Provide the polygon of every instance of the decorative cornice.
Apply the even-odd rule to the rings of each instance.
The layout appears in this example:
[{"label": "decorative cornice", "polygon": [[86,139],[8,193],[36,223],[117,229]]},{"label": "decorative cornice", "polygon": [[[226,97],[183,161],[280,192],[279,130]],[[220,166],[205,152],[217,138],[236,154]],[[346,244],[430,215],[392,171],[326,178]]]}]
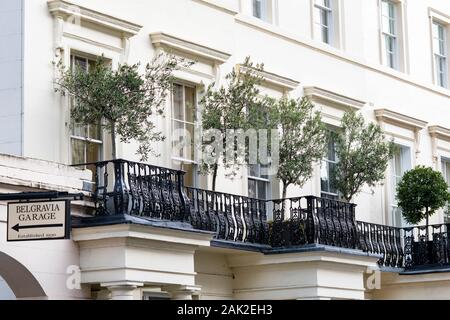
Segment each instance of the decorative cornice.
[{"label": "decorative cornice", "polygon": [[[266,71],[258,71],[254,70],[258,76],[260,76],[263,80],[265,84],[267,84],[278,87],[285,91],[291,91],[295,89],[299,86],[300,82],[277,74],[268,72]],[[243,64],[238,64],[237,66],[241,71],[246,72],[247,68],[242,65]]]},{"label": "decorative cornice", "polygon": [[443,23],[448,24],[450,24],[450,16],[444,13],[433,8],[429,7],[428,9],[429,13],[429,17],[433,19],[438,20]]},{"label": "decorative cornice", "polygon": [[434,136],[442,140],[450,141],[450,129],[435,125],[436,126],[432,126],[428,127],[428,131],[431,136]]},{"label": "decorative cornice", "polygon": [[157,48],[170,49],[175,50],[208,60],[222,64],[226,62],[231,56],[231,54],[208,47],[189,41],[180,38],[161,32],[150,33],[151,43]]},{"label": "decorative cornice", "polygon": [[379,109],[375,110],[375,114],[376,118],[380,121],[391,123],[404,127],[417,131],[422,129],[426,127],[427,123],[426,121],[421,120],[402,114],[398,113],[394,111],[382,108],[384,109]]},{"label": "decorative cornice", "polygon": [[355,99],[327,90],[317,87],[312,86],[310,87],[304,87],[304,95],[309,98],[313,101],[318,100],[324,100],[329,101],[344,107],[349,107],[358,110],[362,108],[366,103],[362,101]]},{"label": "decorative cornice", "polygon": [[122,35],[128,38],[134,36],[141,30],[142,26],[137,24],[104,14],[84,7],[79,6],[63,0],[52,0],[47,2],[49,12],[56,17],[60,17],[64,19],[71,18],[92,23],[96,25],[101,26],[112,31],[122,33]]}]

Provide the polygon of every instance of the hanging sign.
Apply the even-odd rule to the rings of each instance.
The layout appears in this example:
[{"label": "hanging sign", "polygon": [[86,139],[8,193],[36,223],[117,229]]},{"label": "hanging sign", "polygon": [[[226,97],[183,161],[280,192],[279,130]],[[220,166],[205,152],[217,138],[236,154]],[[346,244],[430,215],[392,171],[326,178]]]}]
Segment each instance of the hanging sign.
[{"label": "hanging sign", "polygon": [[70,201],[66,200],[53,200],[51,201],[44,201],[20,202],[8,203],[7,222],[7,241],[21,241],[66,239],[70,239]]}]

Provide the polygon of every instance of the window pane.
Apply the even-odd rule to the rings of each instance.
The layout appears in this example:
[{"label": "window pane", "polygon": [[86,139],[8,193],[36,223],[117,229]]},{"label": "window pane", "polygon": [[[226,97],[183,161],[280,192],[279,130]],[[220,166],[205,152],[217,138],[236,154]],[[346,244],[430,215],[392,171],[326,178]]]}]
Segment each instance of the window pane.
[{"label": "window pane", "polygon": [[269,180],[269,174],[268,176],[270,167],[269,165],[261,165],[260,168],[260,176],[262,179],[266,179]]},{"label": "window pane", "polygon": [[326,27],[322,27],[322,40],[323,42],[328,44],[329,42],[329,29]]},{"label": "window pane", "polygon": [[193,123],[195,120],[195,89],[191,87],[185,87],[185,103],[186,111],[185,109],[186,117],[185,121]]},{"label": "window pane", "polygon": [[97,140],[102,140],[101,138],[100,129],[100,125],[90,125],[88,126],[89,134],[89,138]]},{"label": "window pane", "polygon": [[256,183],[256,181],[251,179],[248,179],[248,196],[251,198],[257,198]]},{"label": "window pane", "polygon": [[328,148],[327,159],[330,161],[335,161],[336,159],[336,152],[335,148],[336,148],[334,139],[331,137],[330,136],[328,143]]},{"label": "window pane", "polygon": [[386,44],[386,51],[387,65],[392,68],[395,68],[395,55],[396,49],[395,38],[387,35],[385,36]]},{"label": "window pane", "polygon": [[174,84],[173,91],[173,118],[176,119],[184,121],[184,116],[183,95],[183,86],[176,84]]},{"label": "window pane", "polygon": [[176,121],[174,119],[173,124],[172,141],[173,151],[173,155],[179,157],[184,158],[184,125],[182,122]]},{"label": "window pane", "polygon": [[440,54],[440,45],[441,47],[440,40],[438,38],[434,37],[433,38],[433,44],[434,52]]},{"label": "window pane", "polygon": [[321,190],[325,192],[329,192],[329,188],[328,169],[328,165],[326,161],[322,161],[321,170]]},{"label": "window pane", "polygon": [[72,160],[72,164],[81,164],[86,163],[85,158],[85,142],[81,140],[75,139],[71,139],[71,146]]},{"label": "window pane", "polygon": [[440,40],[444,40],[444,27],[442,25],[438,24],[438,25],[437,31],[438,37]]},{"label": "window pane", "polygon": [[445,41],[441,40],[439,42],[439,54],[443,56],[446,55],[446,50],[445,45],[446,47]]},{"label": "window pane", "polygon": [[184,182],[186,186],[191,186],[195,187],[196,186],[197,166],[193,164],[183,163],[181,167],[182,170],[186,172],[185,176],[184,177]]},{"label": "window pane", "polygon": [[321,12],[322,10],[320,8],[316,7],[314,7],[313,14],[314,22],[318,24],[320,24],[321,20]]},{"label": "window pane", "polygon": [[391,19],[395,19],[395,6],[392,2],[388,2],[388,10],[389,16]]},{"label": "window pane", "polygon": [[389,17],[389,3],[386,1],[382,1],[381,8],[382,6],[382,15],[386,17]]},{"label": "window pane", "polygon": [[100,146],[102,145],[95,143],[86,143],[87,147],[86,154],[87,157],[86,162],[89,163],[96,162],[100,161]]},{"label": "window pane", "polygon": [[389,27],[388,32],[393,35],[396,35],[395,20],[393,19],[389,19]]},{"label": "window pane", "polygon": [[72,134],[73,136],[82,137],[86,137],[87,135],[87,127],[83,125],[77,124],[76,124],[72,122]]},{"label": "window pane", "polygon": [[444,161],[443,164],[445,176],[444,176],[447,183],[450,187],[450,161]]},{"label": "window pane", "polygon": [[383,15],[382,18],[382,28],[383,32],[387,33],[391,33],[389,32],[390,26],[389,28],[390,21],[391,20],[387,17]]},{"label": "window pane", "polygon": [[194,125],[190,124],[186,124],[186,130],[185,135],[184,137],[187,149],[186,150],[186,157],[190,160],[194,160],[194,150],[195,152],[194,143]]},{"label": "window pane", "polygon": [[322,9],[321,12],[321,20],[320,20],[322,25],[325,26],[329,26],[329,15],[328,11]]},{"label": "window pane", "polygon": [[267,183],[262,181],[258,181],[258,194],[257,198],[260,199],[266,199],[267,197]]},{"label": "window pane", "polygon": [[249,166],[249,175],[253,177],[260,177],[260,166],[258,164],[254,164]]},{"label": "window pane", "polygon": [[330,163],[329,162],[328,167],[329,192],[332,193],[336,194],[337,192],[335,185],[334,178],[333,178],[335,174],[335,168],[336,164],[334,163]]},{"label": "window pane", "polygon": [[398,153],[395,154],[394,159],[394,175],[396,176],[400,176],[402,171],[401,160],[401,153],[399,150]]},{"label": "window pane", "polygon": [[262,5],[261,0],[253,0],[253,13],[254,17],[261,18],[262,18]]},{"label": "window pane", "polygon": [[96,61],[94,60],[89,59],[88,62],[88,72],[90,72],[95,67],[96,63]]},{"label": "window pane", "polygon": [[74,59],[74,63],[76,67],[80,68],[85,71],[87,71],[87,60],[88,59],[75,56]]}]

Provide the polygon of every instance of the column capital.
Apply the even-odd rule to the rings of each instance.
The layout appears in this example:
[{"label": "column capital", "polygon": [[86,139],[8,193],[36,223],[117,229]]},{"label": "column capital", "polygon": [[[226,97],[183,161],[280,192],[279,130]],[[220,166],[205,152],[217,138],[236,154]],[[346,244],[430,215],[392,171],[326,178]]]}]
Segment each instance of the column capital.
[{"label": "column capital", "polygon": [[142,282],[124,281],[119,281],[115,282],[109,282],[101,283],[100,286],[102,287],[106,287],[123,286],[131,286],[140,287],[144,285]]},{"label": "column capital", "polygon": [[143,286],[143,283],[139,282],[121,281],[123,282],[115,282],[101,283],[101,287],[106,287],[111,293],[111,300],[134,300],[134,293],[137,288]]},{"label": "column capital", "polygon": [[195,295],[199,294],[201,290],[201,286],[189,285],[171,285],[163,287],[163,290],[168,292],[173,300],[192,300],[192,296]]}]

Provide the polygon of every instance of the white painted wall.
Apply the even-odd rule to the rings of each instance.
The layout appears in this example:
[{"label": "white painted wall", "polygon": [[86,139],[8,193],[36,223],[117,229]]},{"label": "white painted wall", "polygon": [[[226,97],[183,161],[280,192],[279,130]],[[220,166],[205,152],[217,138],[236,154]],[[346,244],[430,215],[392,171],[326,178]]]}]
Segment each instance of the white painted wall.
[{"label": "white painted wall", "polygon": [[23,26],[22,22],[23,12],[23,0],[5,0],[0,2],[0,153],[5,153],[17,155],[22,155],[22,71],[23,57],[22,53],[23,43]]},{"label": "white painted wall", "polygon": [[[80,266],[80,256],[78,244],[71,240],[6,242],[7,214],[7,205],[3,201],[0,205],[0,253],[10,256],[32,273],[44,291],[48,299],[81,299],[90,298],[90,288],[85,286],[80,289],[69,288],[66,283],[70,275],[68,271],[70,266]],[[45,161],[41,161],[10,156],[0,155],[0,193],[10,193],[28,191],[46,191],[50,190],[65,191],[76,193],[82,192],[83,181],[89,180],[91,173],[62,165]],[[72,207],[72,215],[81,215],[86,214],[86,210],[89,204],[85,202],[79,202]],[[0,298],[9,295],[10,291],[5,289],[5,284],[0,280]]]},{"label": "white painted wall", "polygon": [[[73,3],[144,26],[137,35],[132,37],[128,62],[149,62],[155,52],[149,38],[150,33],[161,31],[195,43],[232,54],[231,58],[220,67],[221,79],[237,63],[250,55],[254,61],[264,62],[267,71],[299,81],[301,86],[294,92],[294,96],[300,95],[304,86],[315,86],[356,99],[368,102],[361,111],[370,120],[375,121],[373,109],[388,108],[405,115],[424,120],[430,125],[450,126],[450,90],[434,86],[432,73],[429,7],[450,16],[450,2],[437,0],[403,1],[405,31],[403,35],[406,61],[404,73],[389,69],[381,65],[379,13],[379,0],[340,0],[341,43],[339,49],[312,40],[311,27],[311,0],[288,0],[278,1],[278,21],[276,25],[263,22],[249,15],[249,0],[227,2],[214,0],[203,0],[131,1],[110,0],[107,7],[102,0],[73,0]],[[53,18],[48,12],[46,0],[26,1],[24,87],[24,156],[67,163],[69,159],[68,116],[60,97],[53,92],[53,71],[51,62],[54,58]],[[385,186],[372,189],[366,188],[356,200],[358,218],[374,222],[389,223],[388,199],[385,193],[392,193],[387,180]],[[419,132],[418,154],[414,164],[432,165],[431,140],[426,128]],[[244,169],[241,178],[229,182],[220,172],[218,184],[220,191],[243,194],[247,192],[246,174]],[[155,144],[155,148],[164,155],[159,158],[152,158],[150,162],[157,165],[170,166],[170,138],[165,143]],[[293,187],[288,195],[317,194],[319,179],[317,175],[301,190]],[[103,52],[114,57],[121,55],[91,44],[72,41],[67,44],[71,48],[95,50],[99,53]],[[95,42],[116,43],[114,39],[98,30],[94,32],[84,29],[84,35]],[[134,144],[119,146],[119,155],[125,158],[137,160]],[[164,133],[169,134],[168,118],[157,120]],[[393,128],[396,134],[402,134],[402,128]],[[443,217],[436,216],[437,222]]]}]

